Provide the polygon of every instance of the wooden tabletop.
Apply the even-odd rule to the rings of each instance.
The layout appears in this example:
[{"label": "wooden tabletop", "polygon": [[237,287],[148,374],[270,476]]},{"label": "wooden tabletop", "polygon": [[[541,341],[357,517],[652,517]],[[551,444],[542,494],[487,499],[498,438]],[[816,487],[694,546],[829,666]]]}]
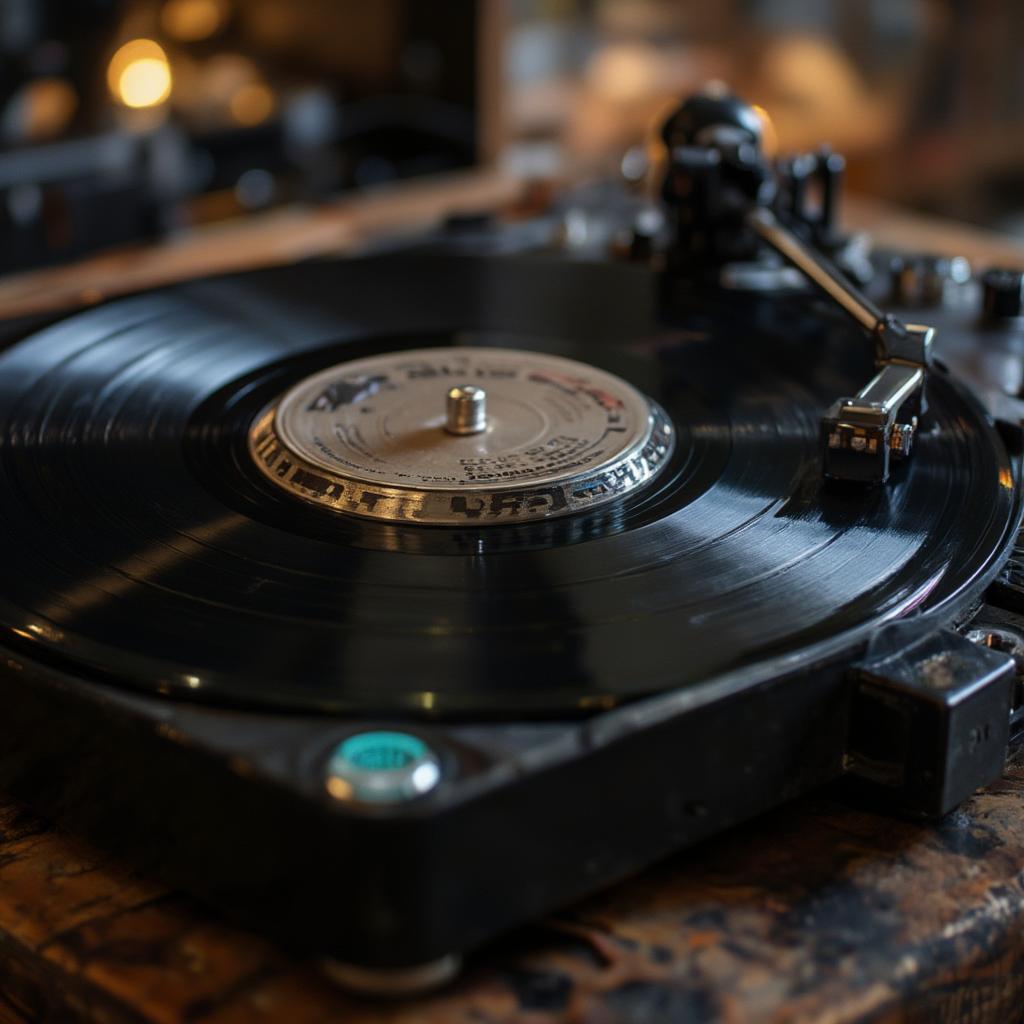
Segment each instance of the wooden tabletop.
[{"label": "wooden tabletop", "polygon": [[[29,1021],[164,1022],[352,1022],[356,1024],[546,1024],[557,1021],[599,1024],[720,1021],[724,1024],[1013,1024],[1024,1020],[1024,752],[1016,751],[1002,780],[939,824],[914,823],[851,808],[830,793],[802,801],[679,856],[559,917],[524,929],[476,955],[454,987],[434,996],[396,1005],[358,1001],[339,992],[311,966],[293,962],[271,946],[44,822],[17,805],[0,800],[0,1024]],[[415,192],[315,211],[285,211],[154,250],[97,257],[78,267],[48,270],[0,280],[0,310],[8,314],[75,304],[196,273],[238,268],[240,239],[249,238],[245,266],[338,250],[363,233],[511,198],[518,187],[495,175],[430,184]],[[1021,250],[1003,239],[862,202],[850,204],[855,224],[875,228],[883,244],[963,254],[975,262],[1024,266]]]},{"label": "wooden tabletop", "polygon": [[807,799],[676,857],[558,917],[521,931],[472,958],[463,976],[444,993],[400,1004],[371,1003],[345,996],[307,965],[292,962],[258,938],[227,925],[184,897],[140,878],[74,837],[55,830],[14,804],[0,805],[0,1021],[202,1022],[206,1024],[346,1022],[356,1024],[550,1024],[559,1020],[592,1024],[705,1024],[799,1024],[1015,1024],[1024,1016],[1024,753],[1016,751],[1003,778],[936,826],[903,821],[851,808],[829,795]]}]

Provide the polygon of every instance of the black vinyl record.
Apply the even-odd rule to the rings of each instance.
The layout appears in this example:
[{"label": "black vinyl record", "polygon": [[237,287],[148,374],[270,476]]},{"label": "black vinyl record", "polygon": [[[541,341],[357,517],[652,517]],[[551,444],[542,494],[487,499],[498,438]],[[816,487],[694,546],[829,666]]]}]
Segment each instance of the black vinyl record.
[{"label": "black vinyl record", "polygon": [[[6,640],[83,673],[156,692],[227,704],[323,711],[491,715],[563,714],[716,679],[762,680],[793,658],[856,643],[882,621],[926,610],[952,615],[992,576],[1012,538],[1018,507],[1011,462],[994,428],[961,388],[937,370],[929,384],[931,422],[886,487],[856,488],[823,484],[818,447],[819,415],[834,399],[857,391],[873,373],[868,345],[852,326],[806,297],[664,300],[656,275],[637,268],[530,260],[408,256],[343,263],[315,263],[184,285],[82,311],[11,346],[1,355],[0,618]],[[480,345],[543,351],[591,363],[627,380],[664,407],[678,432],[671,464],[648,488],[592,513],[512,526],[438,527],[369,522],[314,506],[277,490],[252,466],[245,443],[249,425],[266,404],[305,375],[352,357],[429,345]]]}]

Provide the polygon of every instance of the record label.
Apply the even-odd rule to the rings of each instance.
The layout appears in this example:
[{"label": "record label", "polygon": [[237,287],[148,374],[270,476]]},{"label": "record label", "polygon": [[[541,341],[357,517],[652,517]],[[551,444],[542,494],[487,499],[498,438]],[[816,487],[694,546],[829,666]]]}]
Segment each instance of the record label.
[{"label": "record label", "polygon": [[377,356],[336,366],[301,381],[253,425],[250,448],[259,466],[279,485],[338,510],[376,518],[434,523],[520,521],[585,510],[628,493],[652,479],[672,449],[673,431],[663,412],[627,382],[594,367],[552,355],[505,349],[432,348]]}]

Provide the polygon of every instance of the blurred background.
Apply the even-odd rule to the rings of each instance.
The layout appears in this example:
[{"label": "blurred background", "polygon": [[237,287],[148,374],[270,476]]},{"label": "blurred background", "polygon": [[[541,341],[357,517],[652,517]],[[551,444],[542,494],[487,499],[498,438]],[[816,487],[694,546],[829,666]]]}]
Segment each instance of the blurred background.
[{"label": "blurred background", "polygon": [[1007,0],[418,0],[0,0],[0,272],[63,261],[285,204],[306,204],[392,185],[406,179],[492,163],[518,177],[551,179],[609,175],[640,181],[657,156],[656,128],[680,97],[711,79],[723,80],[764,112],[768,143],[779,155],[827,143],[846,156],[850,189],[1024,237],[1024,3]]}]

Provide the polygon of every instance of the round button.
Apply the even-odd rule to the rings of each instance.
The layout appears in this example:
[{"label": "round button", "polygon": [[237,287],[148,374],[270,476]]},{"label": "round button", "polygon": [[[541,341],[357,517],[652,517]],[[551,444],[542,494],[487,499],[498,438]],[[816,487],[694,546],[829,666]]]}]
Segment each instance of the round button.
[{"label": "round button", "polygon": [[382,730],[358,733],[347,738],[339,744],[330,757],[327,768],[327,790],[335,799],[369,803],[392,803],[406,801],[422,795],[435,787],[441,778],[440,762],[436,755],[422,739],[410,733]]}]

